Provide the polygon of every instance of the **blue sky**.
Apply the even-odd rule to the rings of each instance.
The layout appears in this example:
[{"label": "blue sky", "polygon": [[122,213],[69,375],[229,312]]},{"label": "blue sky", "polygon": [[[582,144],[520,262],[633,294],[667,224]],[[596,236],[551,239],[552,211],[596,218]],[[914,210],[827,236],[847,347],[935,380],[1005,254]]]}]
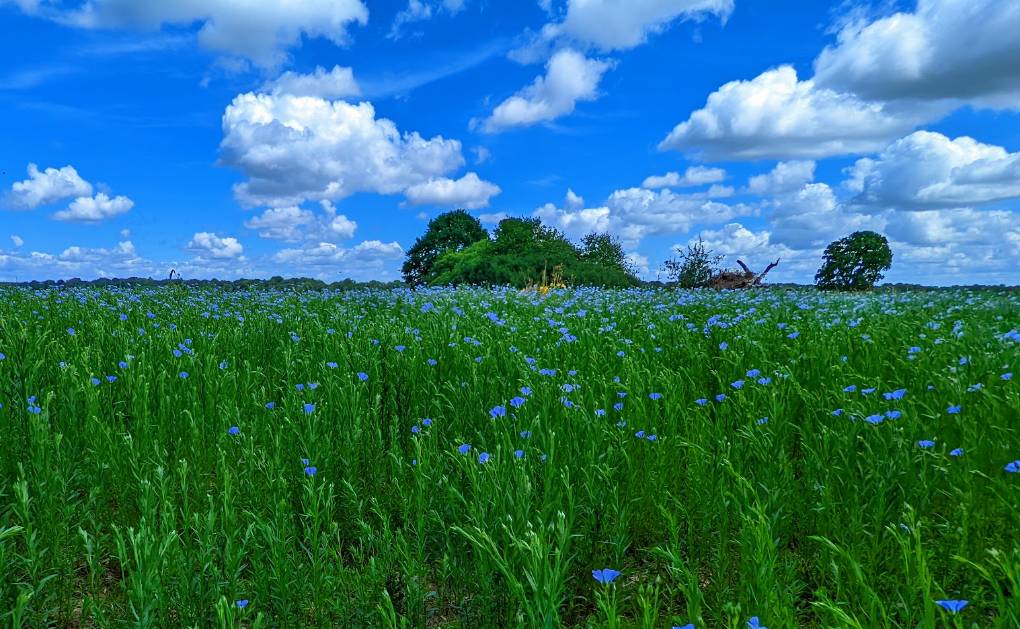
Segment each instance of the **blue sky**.
[{"label": "blue sky", "polygon": [[174,266],[187,277],[298,275],[324,278],[395,279],[405,251],[437,213],[464,206],[492,227],[501,216],[538,216],[575,238],[593,230],[617,234],[649,279],[672,250],[700,236],[719,252],[759,265],[782,257],[773,279],[810,282],[826,243],[860,228],[887,233],[896,255],[888,280],[933,284],[1018,282],[1020,255],[1020,4],[995,0],[931,0],[887,2],[772,0],[389,0],[309,0],[296,9],[283,0],[0,0],[0,112],[0,280],[143,275],[162,277]]}]

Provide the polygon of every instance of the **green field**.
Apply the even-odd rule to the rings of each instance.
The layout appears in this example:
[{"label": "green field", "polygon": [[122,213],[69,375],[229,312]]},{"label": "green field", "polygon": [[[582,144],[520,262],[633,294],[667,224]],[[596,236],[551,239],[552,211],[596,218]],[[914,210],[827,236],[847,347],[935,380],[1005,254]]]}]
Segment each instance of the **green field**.
[{"label": "green field", "polygon": [[[564,290],[543,297],[514,291],[236,292],[165,286],[158,289],[0,290],[0,612],[3,626],[505,627],[509,626],[746,627],[753,616],[766,627],[1020,627],[1020,472],[1020,334],[1018,293],[952,290],[843,296],[806,291],[713,292]],[[969,600],[958,614],[936,600]]]}]

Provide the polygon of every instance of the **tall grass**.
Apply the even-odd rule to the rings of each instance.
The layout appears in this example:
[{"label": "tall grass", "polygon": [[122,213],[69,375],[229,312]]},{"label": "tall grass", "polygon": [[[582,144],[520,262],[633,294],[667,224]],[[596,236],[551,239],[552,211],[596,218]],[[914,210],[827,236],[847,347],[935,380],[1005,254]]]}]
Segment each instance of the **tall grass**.
[{"label": "tall grass", "polygon": [[1020,305],[1016,294],[960,291],[844,296],[799,292],[556,291],[544,297],[501,291],[253,293],[167,287],[156,290],[0,290],[0,612],[4,626],[462,626],[744,627],[755,616],[761,626],[1020,627],[1020,476],[1010,464],[1020,456]]}]

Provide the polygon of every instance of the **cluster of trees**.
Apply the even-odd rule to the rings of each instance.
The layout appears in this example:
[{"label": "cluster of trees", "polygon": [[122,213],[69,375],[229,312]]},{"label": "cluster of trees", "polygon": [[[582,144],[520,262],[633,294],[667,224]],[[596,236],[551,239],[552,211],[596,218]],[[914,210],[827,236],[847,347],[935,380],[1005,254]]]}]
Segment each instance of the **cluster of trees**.
[{"label": "cluster of trees", "polygon": [[610,235],[593,233],[584,237],[579,245],[575,245],[556,229],[543,225],[538,218],[508,218],[501,221],[490,236],[477,219],[462,209],[440,215],[429,222],[427,230],[408,251],[402,270],[405,282],[412,287],[427,285],[509,285],[521,288],[538,283],[555,268],[566,284],[611,287],[626,287],[640,284],[619,241]]}]

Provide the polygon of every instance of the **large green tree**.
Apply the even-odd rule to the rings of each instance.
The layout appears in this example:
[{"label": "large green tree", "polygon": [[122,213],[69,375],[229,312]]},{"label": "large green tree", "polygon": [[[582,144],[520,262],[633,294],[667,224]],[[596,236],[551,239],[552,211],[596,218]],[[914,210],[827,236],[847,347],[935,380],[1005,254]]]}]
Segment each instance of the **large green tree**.
[{"label": "large green tree", "polygon": [[456,210],[439,215],[430,221],[425,234],[418,238],[409,250],[402,268],[402,273],[406,283],[411,286],[418,286],[428,283],[434,264],[444,253],[461,250],[479,241],[488,240],[488,234],[479,221],[464,210]]},{"label": "large green tree", "polygon": [[851,290],[870,290],[883,276],[883,272],[891,267],[893,255],[885,236],[872,231],[858,231],[828,245],[823,254],[823,263],[817,272],[815,278],[817,286],[822,289]]},{"label": "large green tree", "polygon": [[582,260],[610,268],[615,268],[628,273],[634,273],[634,268],[628,259],[621,243],[617,237],[604,233],[590,233],[582,238],[580,250],[580,256]]}]

